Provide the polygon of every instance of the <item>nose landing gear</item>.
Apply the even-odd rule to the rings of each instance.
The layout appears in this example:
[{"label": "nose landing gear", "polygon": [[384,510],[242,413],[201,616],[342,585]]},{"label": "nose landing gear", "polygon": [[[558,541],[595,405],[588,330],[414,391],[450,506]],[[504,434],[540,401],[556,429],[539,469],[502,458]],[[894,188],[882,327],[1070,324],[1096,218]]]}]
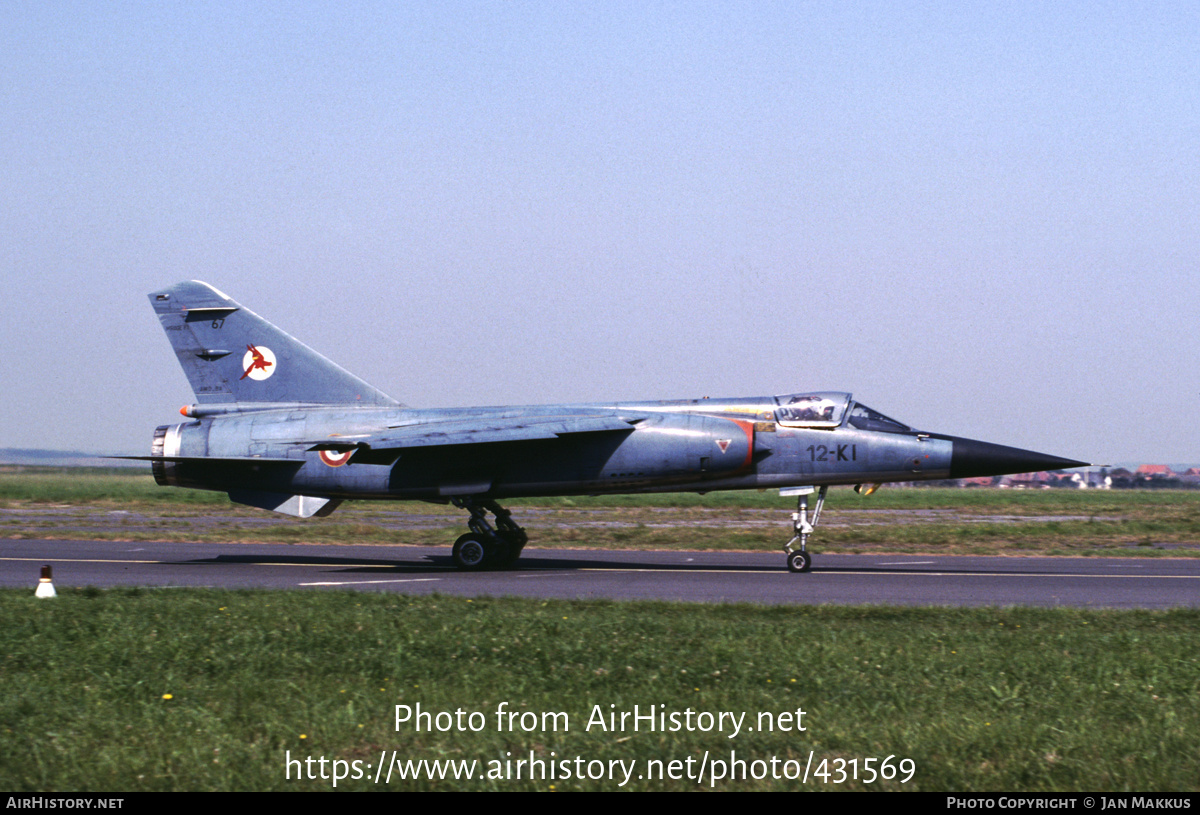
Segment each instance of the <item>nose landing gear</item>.
[{"label": "nose landing gear", "polygon": [[[808,516],[808,496],[814,492],[814,487],[802,487],[782,489],[781,495],[798,495],[797,511],[792,514],[794,535],[783,548],[786,555],[788,572],[799,573],[808,572],[812,565],[812,556],[807,551],[807,541],[818,523],[828,489],[827,485],[817,489],[817,499],[810,523]],[[799,548],[794,547],[799,541]]]}]

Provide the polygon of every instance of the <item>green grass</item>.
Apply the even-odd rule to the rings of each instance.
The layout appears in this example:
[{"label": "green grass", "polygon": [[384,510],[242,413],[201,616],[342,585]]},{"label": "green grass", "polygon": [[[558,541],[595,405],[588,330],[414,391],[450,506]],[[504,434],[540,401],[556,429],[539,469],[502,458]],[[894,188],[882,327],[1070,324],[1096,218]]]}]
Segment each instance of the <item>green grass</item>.
[{"label": "green grass", "polygon": [[204,504],[229,504],[226,494],[199,490],[167,490],[157,485],[148,471],[138,471],[127,468],[23,467],[8,466],[0,470],[0,505],[81,504],[106,506],[115,505],[140,507]]},{"label": "green grass", "polygon": [[[285,756],[377,763],[382,751],[395,751],[402,759],[477,760],[482,772],[493,762],[523,758],[637,761],[640,773],[651,760],[702,762],[702,757],[808,762],[872,758],[912,759],[917,770],[910,782],[717,780],[717,789],[827,789],[1195,791],[1200,773],[1195,737],[1200,727],[1200,611],[1142,612],[1027,609],[930,609],[722,606],[409,596],[325,592],[263,593],[198,590],[82,590],[39,602],[27,591],[0,591],[0,787],[13,792],[265,789],[328,790],[331,780],[286,780]],[[805,732],[618,732],[583,727],[596,704],[604,712],[663,705],[666,712],[717,711],[778,714],[803,708]],[[616,781],[543,780],[339,782],[341,789],[616,789]],[[485,715],[482,731],[419,732],[394,722],[396,704]],[[493,713],[502,701],[518,713],[567,713],[569,731],[500,732]],[[698,789],[695,780],[635,780],[637,789]]]}]

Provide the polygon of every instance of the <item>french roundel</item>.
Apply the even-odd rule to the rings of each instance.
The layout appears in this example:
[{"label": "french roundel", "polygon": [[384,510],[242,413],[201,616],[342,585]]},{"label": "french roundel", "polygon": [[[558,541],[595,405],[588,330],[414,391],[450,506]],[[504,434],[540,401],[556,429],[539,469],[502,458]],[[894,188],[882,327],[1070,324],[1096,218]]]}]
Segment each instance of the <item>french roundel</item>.
[{"label": "french roundel", "polygon": [[320,459],[327,465],[331,467],[339,467],[347,463],[353,451],[353,450],[338,451],[336,450],[320,450],[319,455]]},{"label": "french roundel", "polygon": [[248,345],[242,363],[244,372],[241,379],[249,378],[253,380],[260,381],[267,379],[272,376],[277,367],[276,358],[271,349],[261,345]]}]

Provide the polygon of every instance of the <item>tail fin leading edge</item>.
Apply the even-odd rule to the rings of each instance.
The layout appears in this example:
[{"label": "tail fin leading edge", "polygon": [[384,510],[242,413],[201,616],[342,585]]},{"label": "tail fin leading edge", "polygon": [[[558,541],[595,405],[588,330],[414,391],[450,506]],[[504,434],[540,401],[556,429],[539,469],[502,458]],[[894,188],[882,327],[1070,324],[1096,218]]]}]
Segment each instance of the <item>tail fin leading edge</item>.
[{"label": "tail fin leading edge", "polygon": [[150,294],[149,298],[199,403],[204,404],[237,403],[290,403],[394,405],[398,402],[316,352],[206,283],[190,280]]}]

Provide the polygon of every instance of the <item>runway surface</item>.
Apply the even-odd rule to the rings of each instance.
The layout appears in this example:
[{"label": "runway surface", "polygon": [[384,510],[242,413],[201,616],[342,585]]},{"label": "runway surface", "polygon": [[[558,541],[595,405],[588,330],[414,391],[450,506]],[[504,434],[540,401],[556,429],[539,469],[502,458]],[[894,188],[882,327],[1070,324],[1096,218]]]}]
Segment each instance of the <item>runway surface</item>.
[{"label": "runway surface", "polygon": [[1147,608],[1200,607],[1200,559],[991,557],[954,557],[816,554],[812,573],[787,573],[782,553],[637,551],[527,550],[514,570],[460,574],[451,563],[449,547],[166,543],[71,540],[4,540],[0,542],[0,586],[35,589],[41,565],[51,564],[57,587],[115,586],[289,589],[325,589],[555,598],[594,598],[773,604],[878,604],[967,606],[1002,605]]}]

